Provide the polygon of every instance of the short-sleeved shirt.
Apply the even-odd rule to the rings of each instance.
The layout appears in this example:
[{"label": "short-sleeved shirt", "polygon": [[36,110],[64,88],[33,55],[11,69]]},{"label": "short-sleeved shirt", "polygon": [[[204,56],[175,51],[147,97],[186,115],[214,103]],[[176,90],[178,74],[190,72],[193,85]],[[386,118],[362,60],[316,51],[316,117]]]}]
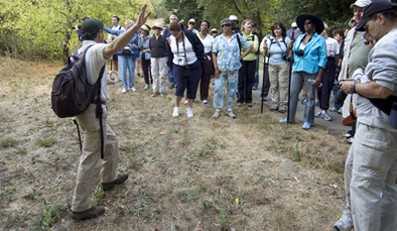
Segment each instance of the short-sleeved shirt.
[{"label": "short-sleeved shirt", "polygon": [[326,39],[327,51],[327,57],[334,57],[338,55],[339,55],[339,44],[336,39],[329,37]]},{"label": "short-sleeved shirt", "polygon": [[269,60],[269,64],[275,65],[279,65],[286,64],[287,61],[285,57],[288,56],[288,44],[289,44],[291,40],[287,37],[278,39],[278,41],[277,42],[277,38],[271,37],[267,43],[266,43],[269,50],[269,55],[270,53]]},{"label": "short-sleeved shirt", "polygon": [[[202,43],[204,47],[204,53],[207,54],[211,52],[212,51],[212,47],[214,42],[214,37],[208,34],[207,34],[205,38],[203,39],[199,36],[201,35],[197,35],[200,40]],[[209,60],[211,60],[211,57],[208,55]]]},{"label": "short-sleeved shirt", "polygon": [[[91,40],[84,40],[81,47],[78,51],[78,53],[85,51],[89,46],[89,48],[85,56],[85,66],[87,75],[87,79],[90,84],[94,84],[97,80],[99,76],[101,69],[105,65],[107,60],[103,56],[103,51],[107,45],[102,43],[97,43]],[[106,66],[101,80],[101,101],[108,101],[110,98],[109,89],[107,84],[106,71]]]},{"label": "short-sleeved shirt", "polygon": [[241,66],[240,59],[240,48],[238,43],[237,36],[239,36],[240,41],[242,50],[247,49],[251,44],[241,35],[234,33],[229,40],[222,34],[216,37],[211,51],[217,54],[217,64],[220,71],[230,71],[239,70]]}]

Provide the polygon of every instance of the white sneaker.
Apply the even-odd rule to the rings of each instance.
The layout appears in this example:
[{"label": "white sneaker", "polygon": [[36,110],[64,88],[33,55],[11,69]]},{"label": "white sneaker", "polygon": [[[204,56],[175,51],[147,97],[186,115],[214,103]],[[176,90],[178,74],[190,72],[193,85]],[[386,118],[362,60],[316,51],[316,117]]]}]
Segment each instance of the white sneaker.
[{"label": "white sneaker", "polygon": [[320,118],[322,118],[323,114],[323,111],[322,110],[318,112],[315,114],[315,117]]},{"label": "white sneaker", "polygon": [[174,106],[172,115],[175,119],[175,117],[179,117],[179,107],[175,107]]},{"label": "white sneaker", "polygon": [[207,104],[209,102],[207,100],[203,100],[202,102],[203,104]]},{"label": "white sneaker", "polygon": [[234,118],[232,119],[236,118],[236,116],[233,112],[232,110],[228,110],[227,115],[228,116],[231,118]]},{"label": "white sneaker", "polygon": [[135,92],[136,92],[136,89],[133,87],[129,89],[130,91]]},{"label": "white sneaker", "polygon": [[147,84],[145,84],[144,90],[145,90],[149,89],[149,85]]},{"label": "white sneaker", "polygon": [[221,115],[221,111],[220,110],[216,110],[212,117],[215,118],[219,118]]},{"label": "white sneaker", "polygon": [[192,108],[187,107],[186,109],[186,113],[188,118],[192,118],[193,117],[193,113]]},{"label": "white sneaker", "polygon": [[332,227],[334,230],[343,231],[351,231],[353,228],[353,224],[352,215],[350,213],[346,213],[344,212],[340,219],[332,225]]},{"label": "white sneaker", "polygon": [[126,93],[126,88],[122,88],[122,93]]},{"label": "white sneaker", "polygon": [[184,103],[185,105],[188,104],[188,100],[185,100]]}]

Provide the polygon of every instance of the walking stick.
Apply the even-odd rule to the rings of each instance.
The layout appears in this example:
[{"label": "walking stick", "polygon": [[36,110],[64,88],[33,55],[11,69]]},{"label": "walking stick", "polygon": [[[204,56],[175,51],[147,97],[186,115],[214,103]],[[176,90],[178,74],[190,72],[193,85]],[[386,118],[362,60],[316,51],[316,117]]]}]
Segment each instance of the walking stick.
[{"label": "walking stick", "polygon": [[[261,114],[263,113],[264,99],[265,96],[264,95],[265,80],[266,68],[266,55],[267,57],[266,53],[266,49],[264,52],[263,72],[262,88],[261,93]],[[267,43],[265,38],[264,44],[266,48],[267,47]]]},{"label": "walking stick", "polygon": [[[290,121],[290,93],[291,89],[292,75],[293,56],[293,51],[290,58],[289,56],[289,61],[290,65],[289,70],[289,77],[288,92],[288,96],[287,115],[287,123],[291,122]],[[294,42],[294,31],[292,31],[291,37]]]}]

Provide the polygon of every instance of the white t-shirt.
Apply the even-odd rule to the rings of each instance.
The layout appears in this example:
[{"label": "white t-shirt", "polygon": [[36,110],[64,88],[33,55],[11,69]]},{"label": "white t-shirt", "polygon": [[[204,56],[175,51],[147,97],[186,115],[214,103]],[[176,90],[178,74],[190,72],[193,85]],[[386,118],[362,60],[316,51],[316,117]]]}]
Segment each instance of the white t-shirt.
[{"label": "white t-shirt", "polygon": [[170,47],[173,54],[174,54],[173,63],[180,66],[184,66],[192,64],[196,62],[197,58],[192,45],[189,41],[187,37],[184,35],[184,42],[180,42],[176,45],[176,39],[172,34],[170,37]]},{"label": "white t-shirt", "polygon": [[[85,56],[85,64],[87,76],[87,79],[90,84],[94,84],[97,80],[99,76],[101,69],[105,65],[107,60],[103,56],[103,51],[107,45],[103,43],[97,43],[91,40],[84,40],[81,48],[77,52],[80,53],[87,49],[90,45],[91,46],[87,52]],[[106,74],[106,66],[101,80],[101,101],[108,101],[110,98],[109,87],[108,89]]]},{"label": "white t-shirt", "polygon": [[[206,36],[203,40],[199,34],[197,35],[200,40],[202,43],[204,47],[204,53],[207,54],[211,52],[212,51],[212,47],[214,42],[214,37],[208,34]],[[208,54],[207,57],[208,57],[210,61],[211,59],[211,58]]]},{"label": "white t-shirt", "polygon": [[329,37],[326,39],[327,51],[327,57],[336,57],[334,56],[339,55],[339,49],[340,46],[336,39]]}]

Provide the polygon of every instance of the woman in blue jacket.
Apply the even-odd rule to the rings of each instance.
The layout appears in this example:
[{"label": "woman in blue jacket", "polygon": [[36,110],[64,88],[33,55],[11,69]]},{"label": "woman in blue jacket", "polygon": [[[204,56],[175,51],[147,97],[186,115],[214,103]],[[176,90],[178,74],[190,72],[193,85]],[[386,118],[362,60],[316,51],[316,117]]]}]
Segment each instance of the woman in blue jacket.
[{"label": "woman in blue jacket", "polygon": [[288,117],[280,120],[280,123],[294,123],[296,111],[300,91],[304,83],[305,85],[308,100],[305,106],[304,113],[304,122],[302,128],[306,130],[311,128],[314,122],[315,98],[315,89],[321,82],[322,75],[327,62],[326,42],[322,36],[320,35],[324,28],[323,22],[317,17],[306,14],[302,14],[297,17],[296,21],[301,31],[306,33],[299,36],[292,46],[293,58],[293,62],[290,90],[290,95]]},{"label": "woman in blue jacket", "polygon": [[[126,79],[127,71],[127,67],[129,72],[129,81],[128,90],[135,92],[136,90],[134,86],[134,72],[135,68],[136,58],[138,54],[138,36],[136,33],[128,45],[122,50],[118,52],[118,62],[122,83],[122,93],[126,93],[127,89],[127,77]],[[125,26],[126,30],[113,30],[107,27],[104,27],[104,31],[110,34],[117,36],[125,32],[129,28],[133,25],[133,21],[128,18],[125,22]]]}]

